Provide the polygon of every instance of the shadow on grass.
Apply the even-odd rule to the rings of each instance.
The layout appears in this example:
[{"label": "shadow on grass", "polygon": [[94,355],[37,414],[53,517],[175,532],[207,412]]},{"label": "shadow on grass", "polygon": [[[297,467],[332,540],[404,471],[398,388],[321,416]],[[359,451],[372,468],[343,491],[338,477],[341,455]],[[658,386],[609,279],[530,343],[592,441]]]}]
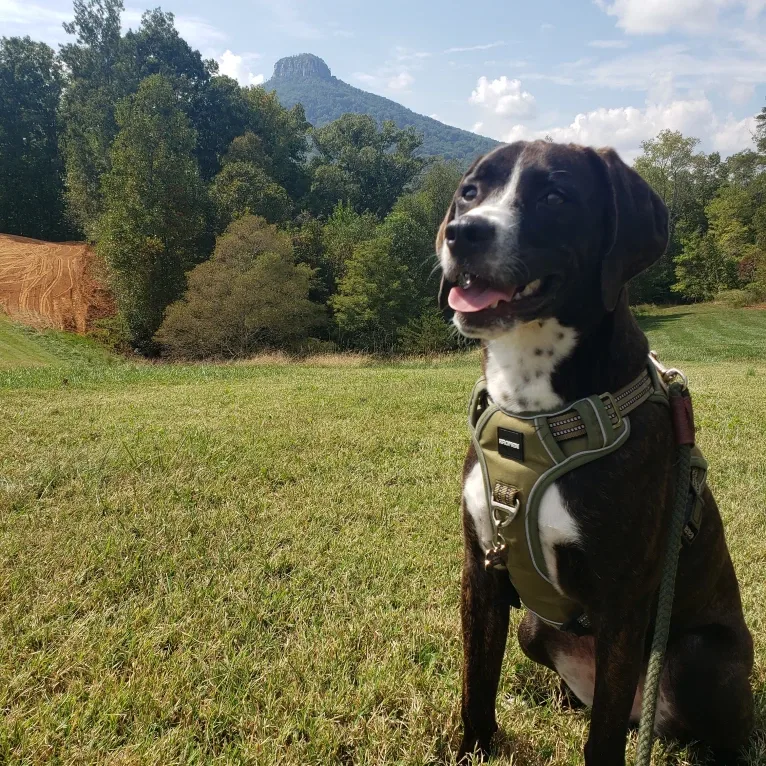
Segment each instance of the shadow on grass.
[{"label": "shadow on grass", "polygon": [[[543,667],[530,662],[517,665],[506,692],[516,696],[527,704],[535,706],[548,706],[562,710],[576,710],[584,707],[573,695],[567,694],[564,683],[560,685],[554,674]],[[755,705],[755,726],[747,745],[741,754],[741,761],[726,761],[726,766],[754,766],[766,763],[766,685],[754,689]],[[549,762],[546,754],[539,751],[534,744],[515,737],[501,728],[493,738],[493,753],[511,760],[531,766]],[[665,764],[685,763],[689,766],[724,766],[724,761],[716,761],[710,747],[701,743],[693,743],[688,746],[671,739],[660,738],[665,748]]]},{"label": "shadow on grass", "polygon": [[644,314],[636,316],[636,320],[639,326],[645,333],[653,330],[662,328],[662,326],[668,323],[677,321],[688,316],[693,312],[679,312],[677,313],[656,315],[650,314]]}]

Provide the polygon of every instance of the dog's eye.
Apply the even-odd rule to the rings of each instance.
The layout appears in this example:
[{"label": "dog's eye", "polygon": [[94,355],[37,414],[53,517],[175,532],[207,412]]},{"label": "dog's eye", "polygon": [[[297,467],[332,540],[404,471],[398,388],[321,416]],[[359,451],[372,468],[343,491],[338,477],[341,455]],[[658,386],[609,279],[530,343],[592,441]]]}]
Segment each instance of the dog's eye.
[{"label": "dog's eye", "polygon": [[544,196],[544,202],[548,205],[558,205],[563,203],[564,199],[563,195],[557,192],[553,191]]},{"label": "dog's eye", "polygon": [[475,199],[478,194],[478,188],[474,185],[466,185],[461,191],[461,195],[463,199],[467,201],[471,201]]}]

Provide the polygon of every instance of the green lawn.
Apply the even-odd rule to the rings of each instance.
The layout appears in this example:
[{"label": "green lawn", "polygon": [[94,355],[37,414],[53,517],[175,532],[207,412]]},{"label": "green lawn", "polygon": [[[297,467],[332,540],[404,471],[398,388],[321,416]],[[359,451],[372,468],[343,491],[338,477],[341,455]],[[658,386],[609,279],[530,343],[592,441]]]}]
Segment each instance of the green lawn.
[{"label": "green lawn", "polygon": [[[430,362],[317,361],[309,364],[149,365],[111,360],[91,344],[60,335],[24,333],[27,364],[14,363],[0,346],[0,694],[0,763],[210,764],[423,764],[450,761],[458,741],[461,650],[458,614],[460,558],[459,472],[467,442],[464,420],[467,396],[479,369],[476,353]],[[699,307],[660,310],[642,318],[664,360],[685,368],[694,389],[701,444],[712,463],[711,480],[723,513],[756,647],[759,730],[766,728],[766,515],[766,312]],[[499,764],[579,764],[588,714],[561,709],[552,675],[527,661],[511,638],[498,703],[501,728]],[[685,750],[668,743],[657,748],[655,765],[705,763]],[[751,747],[750,764],[766,763],[766,736],[759,734]],[[17,332],[0,324],[0,337]]]},{"label": "green lawn", "polygon": [[23,376],[32,379],[42,371],[33,369],[43,366],[49,368],[41,373],[44,377],[54,370],[56,375],[60,369],[68,370],[84,367],[108,367],[115,364],[119,364],[119,360],[111,356],[103,349],[90,340],[73,334],[55,330],[38,331],[12,322],[0,313],[0,377],[9,370],[22,371],[33,368],[32,372],[22,372]]},{"label": "green lawn", "polygon": [[0,371],[12,368],[44,365],[54,363],[57,359],[43,347],[34,336],[33,332],[14,325],[0,314]]}]

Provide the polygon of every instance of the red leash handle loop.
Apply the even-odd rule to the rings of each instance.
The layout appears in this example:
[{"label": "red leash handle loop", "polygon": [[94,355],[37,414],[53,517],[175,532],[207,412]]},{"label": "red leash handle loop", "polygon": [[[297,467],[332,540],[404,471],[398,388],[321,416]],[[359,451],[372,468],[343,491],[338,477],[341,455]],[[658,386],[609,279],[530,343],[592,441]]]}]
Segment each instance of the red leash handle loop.
[{"label": "red leash handle loop", "polygon": [[681,384],[672,384],[670,388],[670,400],[671,412],[676,444],[693,446],[695,442],[695,428],[693,410],[691,397],[687,388],[682,388]]}]

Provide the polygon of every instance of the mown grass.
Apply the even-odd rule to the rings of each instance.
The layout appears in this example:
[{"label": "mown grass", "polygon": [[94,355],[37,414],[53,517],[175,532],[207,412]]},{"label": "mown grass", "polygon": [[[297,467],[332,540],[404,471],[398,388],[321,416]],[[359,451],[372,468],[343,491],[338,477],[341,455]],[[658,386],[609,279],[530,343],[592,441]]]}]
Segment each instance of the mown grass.
[{"label": "mown grass", "polygon": [[[100,346],[91,340],[74,334],[50,329],[38,330],[14,322],[0,313],[0,376],[11,370],[21,370],[44,367],[48,370],[62,368],[68,370],[80,368],[95,369],[121,363],[118,359],[110,355]],[[34,379],[35,373],[44,377],[46,373],[38,369],[33,371],[30,377]]]},{"label": "mown grass", "polygon": [[[262,364],[169,366],[116,362],[70,353],[67,339],[46,337],[55,364],[0,371],[0,721],[0,763],[157,763],[358,764],[451,762],[459,735],[460,644],[458,610],[460,565],[459,472],[467,441],[464,423],[466,399],[479,368],[475,353],[434,361],[287,364],[277,359]],[[766,726],[766,588],[763,584],[766,482],[765,312],[675,309],[652,313],[652,344],[692,378],[701,443],[712,463],[711,482],[719,500],[755,641],[759,728]],[[552,675],[526,660],[511,637],[499,697],[499,764],[578,764],[589,715],[562,709]],[[657,748],[655,764],[704,763],[704,757],[666,742]],[[751,328],[761,329],[740,358],[726,356]],[[766,763],[766,743],[760,734],[749,751],[750,764]]]},{"label": "mown grass", "polygon": [[0,314],[0,370],[23,366],[35,366],[49,364],[55,362],[55,357],[49,353],[38,343],[30,337],[31,333],[19,326],[11,323]]}]

